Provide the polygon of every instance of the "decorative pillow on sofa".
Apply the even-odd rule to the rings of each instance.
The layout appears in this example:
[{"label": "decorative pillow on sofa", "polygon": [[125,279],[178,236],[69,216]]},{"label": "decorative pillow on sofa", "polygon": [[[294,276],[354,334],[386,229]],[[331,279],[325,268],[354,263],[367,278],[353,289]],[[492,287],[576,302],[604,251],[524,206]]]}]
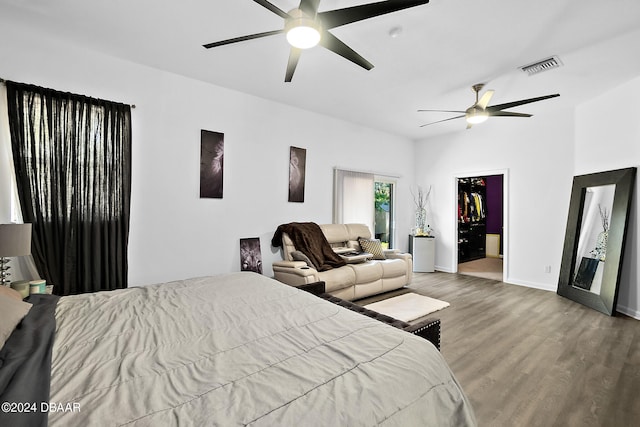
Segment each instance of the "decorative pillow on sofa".
[{"label": "decorative pillow on sofa", "polygon": [[372,254],[374,259],[382,260],[386,259],[379,239],[374,239],[358,238],[358,241],[361,247],[362,251]]},{"label": "decorative pillow on sofa", "polygon": [[303,252],[299,251],[292,251],[291,253],[291,257],[296,261],[301,261],[305,262],[308,266],[312,268],[317,269],[317,268],[312,262]]},{"label": "decorative pillow on sofa", "polygon": [[0,347],[1,349],[15,328],[23,319],[32,307],[32,304],[23,302],[18,293],[19,299],[16,299],[6,294],[0,294]]}]

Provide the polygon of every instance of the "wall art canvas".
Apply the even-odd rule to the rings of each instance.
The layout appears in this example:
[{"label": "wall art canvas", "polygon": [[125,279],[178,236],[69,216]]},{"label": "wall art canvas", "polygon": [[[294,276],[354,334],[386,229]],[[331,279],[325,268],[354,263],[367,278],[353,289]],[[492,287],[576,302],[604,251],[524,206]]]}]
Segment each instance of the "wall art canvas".
[{"label": "wall art canvas", "polygon": [[306,149],[291,146],[290,149],[289,178],[289,189],[288,202],[304,202],[305,179],[306,159]]},{"label": "wall art canvas", "polygon": [[223,163],[224,157],[224,134],[217,132],[201,130],[201,152],[200,175],[200,198],[223,198],[223,173],[224,167]]},{"label": "wall art canvas", "polygon": [[240,241],[240,249],[241,271],[250,271],[262,274],[262,264],[260,242],[259,238],[242,238]]}]

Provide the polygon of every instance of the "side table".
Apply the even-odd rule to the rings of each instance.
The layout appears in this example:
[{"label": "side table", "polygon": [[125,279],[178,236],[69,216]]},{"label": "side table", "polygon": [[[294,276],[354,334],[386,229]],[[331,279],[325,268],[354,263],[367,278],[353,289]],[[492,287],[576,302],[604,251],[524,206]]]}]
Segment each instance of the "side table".
[{"label": "side table", "polygon": [[435,238],[430,236],[419,236],[409,235],[409,251],[413,257],[413,272],[435,272]]}]

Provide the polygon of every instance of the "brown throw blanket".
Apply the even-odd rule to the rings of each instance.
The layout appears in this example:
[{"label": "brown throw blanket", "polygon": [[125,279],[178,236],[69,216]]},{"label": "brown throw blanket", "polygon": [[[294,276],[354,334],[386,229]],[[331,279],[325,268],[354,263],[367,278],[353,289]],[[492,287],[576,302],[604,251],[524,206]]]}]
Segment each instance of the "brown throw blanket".
[{"label": "brown throw blanket", "polygon": [[282,246],[282,234],[286,233],[295,245],[296,249],[304,253],[317,268],[320,271],[324,271],[339,267],[346,265],[345,261],[333,251],[322,231],[316,223],[310,222],[301,223],[293,222],[294,223],[283,224],[278,227],[271,241],[272,246],[277,247]]}]

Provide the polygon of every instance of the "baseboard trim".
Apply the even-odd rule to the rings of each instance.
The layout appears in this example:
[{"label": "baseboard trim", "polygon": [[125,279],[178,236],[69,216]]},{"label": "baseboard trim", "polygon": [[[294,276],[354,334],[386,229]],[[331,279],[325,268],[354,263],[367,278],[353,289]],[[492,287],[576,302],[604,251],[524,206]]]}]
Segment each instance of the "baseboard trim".
[{"label": "baseboard trim", "polygon": [[[557,292],[557,286],[517,279],[517,278],[508,277],[504,279],[504,283],[531,288],[553,292]],[[640,310],[634,309],[617,304],[616,311],[620,313],[640,321]],[[435,266],[435,270],[438,271],[448,273],[457,273],[451,269],[440,266]]]},{"label": "baseboard trim", "polygon": [[633,318],[637,320],[640,320],[640,312],[639,310],[635,310],[628,307],[622,306],[619,303],[616,307],[616,311],[620,313],[628,316]]},{"label": "baseboard trim", "polygon": [[522,280],[515,278],[509,277],[505,278],[504,282],[510,284],[527,287],[537,289],[548,291],[556,292],[558,288],[552,285]]},{"label": "baseboard trim", "polygon": [[448,273],[455,273],[457,272],[452,269],[436,265],[434,268],[437,271]]},{"label": "baseboard trim", "polygon": [[[548,285],[518,280],[508,280],[504,282],[516,285],[555,292],[557,291],[557,287],[553,287],[553,288]],[[620,313],[633,318],[640,321],[640,310],[637,310],[618,304],[616,306],[616,311]]]}]

